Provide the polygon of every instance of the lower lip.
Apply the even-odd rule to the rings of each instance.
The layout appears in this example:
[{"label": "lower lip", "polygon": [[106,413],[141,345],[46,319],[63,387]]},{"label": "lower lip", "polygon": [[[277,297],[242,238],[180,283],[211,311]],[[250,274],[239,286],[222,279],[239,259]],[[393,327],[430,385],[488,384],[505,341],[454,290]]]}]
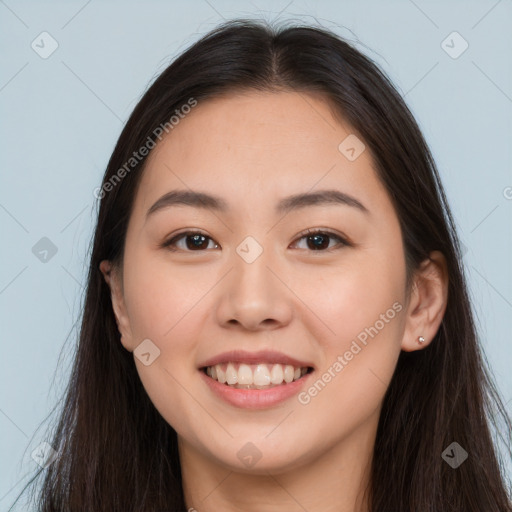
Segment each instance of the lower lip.
[{"label": "lower lip", "polygon": [[210,377],[201,370],[199,370],[202,377],[213,392],[219,397],[230,404],[239,408],[252,409],[265,409],[276,405],[290,398],[298,393],[312,374],[313,372],[306,374],[299,379],[290,383],[281,384],[272,388],[264,389],[260,390],[256,389],[237,389],[221,383]]}]

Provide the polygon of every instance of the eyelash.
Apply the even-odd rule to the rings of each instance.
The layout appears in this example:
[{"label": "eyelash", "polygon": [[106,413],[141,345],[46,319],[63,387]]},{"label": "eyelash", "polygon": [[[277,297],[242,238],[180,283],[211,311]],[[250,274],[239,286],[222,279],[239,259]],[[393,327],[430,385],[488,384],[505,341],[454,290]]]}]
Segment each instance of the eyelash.
[{"label": "eyelash", "polygon": [[[338,240],[338,245],[327,249],[309,250],[309,252],[330,252],[341,249],[341,248],[353,245],[343,237],[331,231],[322,229],[309,229],[300,234],[296,240],[298,240],[319,234],[325,235]],[[161,248],[165,248],[173,252],[180,250],[175,248],[175,245],[179,239],[189,236],[200,235],[213,241],[213,239],[204,233],[199,231],[186,231],[176,235],[161,244]],[[196,251],[186,249],[182,252],[205,252],[206,250],[199,249]]]}]

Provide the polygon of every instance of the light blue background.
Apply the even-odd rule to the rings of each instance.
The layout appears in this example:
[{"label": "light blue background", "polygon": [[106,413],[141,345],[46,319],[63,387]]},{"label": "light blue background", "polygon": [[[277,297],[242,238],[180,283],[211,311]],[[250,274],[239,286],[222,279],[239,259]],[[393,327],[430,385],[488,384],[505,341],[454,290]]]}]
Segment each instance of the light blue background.
[{"label": "light blue background", "polygon": [[[307,23],[318,22],[354,42],[380,64],[405,96],[433,150],[466,251],[464,258],[483,346],[509,412],[512,406],[511,341],[512,295],[511,254],[512,165],[512,2],[507,0],[455,1],[292,1],[287,0],[162,2],[90,1],[35,2],[0,0],[1,75],[0,82],[2,187],[0,193],[0,220],[3,233],[0,297],[2,316],[2,339],[0,417],[1,435],[0,511],[8,508],[36,466],[29,454],[45,439],[46,425],[35,431],[54,406],[66,384],[76,338],[96,206],[94,194],[124,122],[151,80],[182,50],[225,18],[254,17],[292,19]],[[470,46],[458,59],[452,59],[440,46],[451,31],[458,31]],[[60,46],[48,59],[42,59],[30,46],[42,31],[48,31]],[[45,264],[31,253],[35,243],[45,235],[58,247],[58,253]]]}]

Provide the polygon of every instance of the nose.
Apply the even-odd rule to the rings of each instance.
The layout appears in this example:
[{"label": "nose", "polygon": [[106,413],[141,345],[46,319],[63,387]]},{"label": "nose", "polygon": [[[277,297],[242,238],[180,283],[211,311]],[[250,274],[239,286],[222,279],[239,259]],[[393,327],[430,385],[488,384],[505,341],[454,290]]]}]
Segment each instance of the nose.
[{"label": "nose", "polygon": [[238,328],[252,331],[265,330],[272,330],[285,326],[291,321],[293,314],[293,294],[287,286],[287,281],[283,271],[272,257],[271,250],[265,250],[252,262],[243,258],[237,253],[233,255],[233,267],[227,276],[223,279],[219,288],[216,313],[219,324],[226,328]]}]

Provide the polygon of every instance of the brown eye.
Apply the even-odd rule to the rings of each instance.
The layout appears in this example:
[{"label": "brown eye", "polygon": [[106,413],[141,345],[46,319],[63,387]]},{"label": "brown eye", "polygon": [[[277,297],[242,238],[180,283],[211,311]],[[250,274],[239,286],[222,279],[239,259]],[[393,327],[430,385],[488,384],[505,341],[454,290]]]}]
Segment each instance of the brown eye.
[{"label": "brown eye", "polygon": [[[339,248],[350,245],[345,239],[338,235],[328,231],[318,230],[308,230],[305,235],[301,236],[298,240],[306,239],[307,249],[314,251],[326,252],[327,249]],[[338,240],[338,244],[334,246],[329,247],[332,239]]]},{"label": "brown eye", "polygon": [[[198,251],[201,251],[208,248],[208,244],[212,239],[200,232],[186,232],[177,235],[172,238],[168,241],[164,243],[162,247],[168,248],[170,250]],[[177,244],[181,239],[185,239],[185,247],[178,247]]]}]

